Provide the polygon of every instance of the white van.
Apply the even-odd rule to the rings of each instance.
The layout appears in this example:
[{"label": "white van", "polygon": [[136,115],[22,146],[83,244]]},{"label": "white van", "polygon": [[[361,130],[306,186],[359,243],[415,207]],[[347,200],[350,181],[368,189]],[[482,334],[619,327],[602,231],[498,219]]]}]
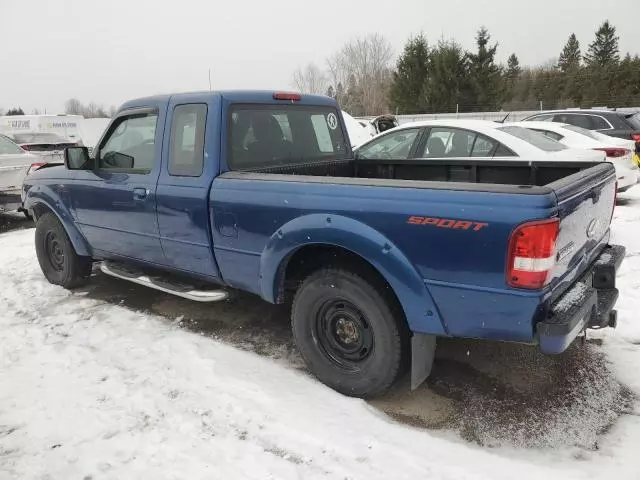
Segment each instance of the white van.
[{"label": "white van", "polygon": [[27,133],[54,133],[66,139],[76,142],[83,142],[82,127],[84,117],[77,115],[32,115],[4,116],[0,117],[0,133],[10,136],[14,134]]}]

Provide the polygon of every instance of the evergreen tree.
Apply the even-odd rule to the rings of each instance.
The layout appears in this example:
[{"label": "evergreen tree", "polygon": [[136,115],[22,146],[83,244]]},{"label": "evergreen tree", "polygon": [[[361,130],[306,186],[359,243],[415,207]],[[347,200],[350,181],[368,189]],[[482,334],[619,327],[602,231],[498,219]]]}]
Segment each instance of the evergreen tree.
[{"label": "evergreen tree", "polygon": [[505,85],[504,89],[505,93],[505,97],[504,100],[508,102],[512,100],[515,94],[514,89],[522,70],[520,66],[518,58],[514,52],[508,59],[507,64],[507,68],[505,74]]},{"label": "evergreen tree", "polygon": [[584,58],[586,63],[589,67],[605,67],[619,64],[619,46],[618,44],[619,38],[616,34],[616,29],[606,20],[597,31],[595,40],[589,46],[587,53]]},{"label": "evergreen tree", "polygon": [[558,60],[558,68],[563,72],[574,71],[580,67],[581,59],[581,55],[580,44],[575,34],[573,32],[570,36],[561,53]]},{"label": "evergreen tree", "polygon": [[476,37],[477,53],[473,54],[468,54],[470,71],[473,90],[473,102],[471,109],[476,111],[489,110],[496,110],[500,108],[504,95],[504,91],[501,68],[495,63],[495,57],[498,45],[489,46],[490,36],[486,28],[481,27]]},{"label": "evergreen tree", "polygon": [[25,115],[24,111],[19,107],[18,108],[14,108],[10,109],[6,112],[6,115],[9,116]]},{"label": "evergreen tree", "polygon": [[408,40],[397,63],[396,69],[393,73],[393,80],[390,89],[390,104],[392,108],[406,114],[426,112],[427,105],[425,93],[425,86],[429,78],[429,48],[425,36],[421,34]]},{"label": "evergreen tree", "polygon": [[326,95],[327,96],[331,98],[336,98],[336,94],[333,86],[330,85],[327,90]]},{"label": "evergreen tree", "polygon": [[465,53],[461,47],[453,41],[449,42],[441,41],[436,48],[431,51],[430,60],[430,73],[425,86],[425,95],[430,112],[456,112],[456,106],[460,104],[460,111],[469,110],[465,106],[472,102],[471,86],[469,80],[468,64]]},{"label": "evergreen tree", "polygon": [[640,104],[640,59],[637,55],[633,58],[628,53],[621,62],[616,71],[614,88],[612,94],[616,100],[616,104],[611,106],[623,106]]},{"label": "evergreen tree", "polygon": [[506,77],[512,79],[517,79],[520,74],[522,70],[519,63],[519,59],[514,52],[508,59]]}]

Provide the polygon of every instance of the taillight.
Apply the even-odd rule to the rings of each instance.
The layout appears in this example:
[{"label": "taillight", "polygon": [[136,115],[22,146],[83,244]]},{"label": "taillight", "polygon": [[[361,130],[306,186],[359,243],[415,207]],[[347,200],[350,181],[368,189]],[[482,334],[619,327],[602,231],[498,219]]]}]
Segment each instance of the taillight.
[{"label": "taillight", "polygon": [[623,157],[631,153],[631,151],[623,148],[596,148],[593,150],[603,151],[605,152],[607,157],[610,158],[616,158]]},{"label": "taillight", "polygon": [[28,175],[42,167],[42,166],[46,164],[45,162],[37,162],[31,164],[29,170],[28,168],[27,175]]},{"label": "taillight", "polygon": [[507,283],[510,287],[525,289],[542,289],[550,279],[550,273],[555,264],[555,250],[556,242],[559,231],[559,219],[554,219],[528,222],[517,227],[510,237],[507,261]]},{"label": "taillight", "polygon": [[301,99],[301,94],[297,93],[279,92],[275,92],[273,95],[273,99],[278,100],[300,101]]}]

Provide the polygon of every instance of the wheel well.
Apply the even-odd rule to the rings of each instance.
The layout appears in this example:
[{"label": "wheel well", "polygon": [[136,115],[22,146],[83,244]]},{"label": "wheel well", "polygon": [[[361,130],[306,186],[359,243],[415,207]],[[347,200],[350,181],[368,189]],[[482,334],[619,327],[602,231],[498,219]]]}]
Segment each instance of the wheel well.
[{"label": "wheel well", "polygon": [[46,213],[53,213],[53,211],[46,205],[42,203],[38,203],[33,207],[34,219],[35,220],[36,220]]},{"label": "wheel well", "polygon": [[396,304],[399,311],[404,312],[394,291],[380,272],[369,262],[354,252],[341,247],[329,245],[308,245],[295,251],[282,263],[278,277],[277,293],[276,298],[277,303],[282,303],[291,298],[302,282],[311,274],[320,269],[330,266],[335,266],[349,270],[359,274],[364,278],[375,283],[379,288],[383,289]]}]

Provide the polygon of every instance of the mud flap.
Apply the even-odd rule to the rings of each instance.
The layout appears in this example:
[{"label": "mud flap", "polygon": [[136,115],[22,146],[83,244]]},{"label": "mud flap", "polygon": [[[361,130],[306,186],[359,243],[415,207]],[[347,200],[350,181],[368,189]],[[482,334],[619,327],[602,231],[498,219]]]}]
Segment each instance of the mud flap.
[{"label": "mud flap", "polygon": [[430,374],[434,361],[436,345],[436,337],[432,335],[416,333],[414,333],[411,340],[411,391],[417,389],[426,379]]}]

